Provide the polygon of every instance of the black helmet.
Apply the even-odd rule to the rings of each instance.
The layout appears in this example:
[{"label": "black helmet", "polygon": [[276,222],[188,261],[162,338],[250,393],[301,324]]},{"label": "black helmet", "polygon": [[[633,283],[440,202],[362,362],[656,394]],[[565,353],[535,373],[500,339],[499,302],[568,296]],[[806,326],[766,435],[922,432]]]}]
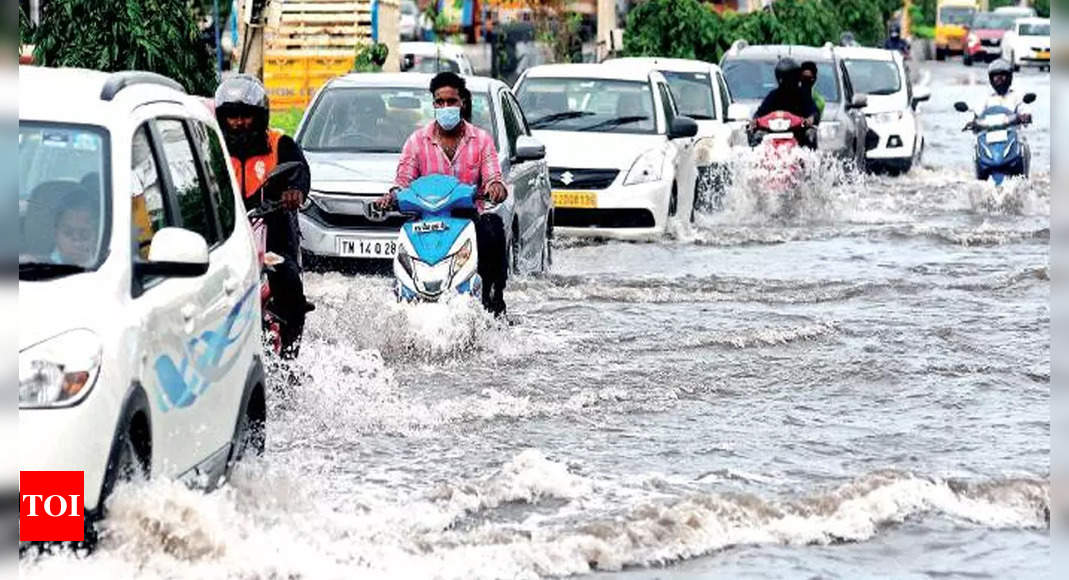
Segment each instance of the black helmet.
[{"label": "black helmet", "polygon": [[[215,93],[215,114],[226,140],[231,153],[241,156],[266,153],[267,142],[266,135],[269,118],[269,98],[263,85],[256,77],[246,74],[238,74],[220,84]],[[248,116],[254,118],[251,130],[238,133],[230,130],[226,121],[228,117]]]},{"label": "black helmet", "polygon": [[897,22],[890,24],[889,31],[889,36],[893,38],[897,38],[901,36],[901,26]]},{"label": "black helmet", "polygon": [[1004,95],[1008,92],[1013,80],[1013,68],[1009,62],[1001,58],[992,62],[988,68],[988,75],[990,84],[998,94]]},{"label": "black helmet", "polygon": [[786,82],[797,82],[801,69],[797,61],[790,57],[784,57],[779,60],[775,67],[775,77],[778,84],[782,85]]}]

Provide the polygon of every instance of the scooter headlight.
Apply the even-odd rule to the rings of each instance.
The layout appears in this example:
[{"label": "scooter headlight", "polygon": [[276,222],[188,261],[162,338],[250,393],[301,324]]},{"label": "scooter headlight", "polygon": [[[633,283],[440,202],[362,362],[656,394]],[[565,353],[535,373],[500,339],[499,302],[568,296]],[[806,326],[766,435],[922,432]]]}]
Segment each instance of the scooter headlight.
[{"label": "scooter headlight", "polygon": [[415,277],[412,259],[404,245],[400,245],[397,256],[398,261],[410,277]]},{"label": "scooter headlight", "polygon": [[463,245],[453,256],[450,271],[450,277],[454,276],[467,264],[471,257],[472,249],[471,241],[469,238]]}]

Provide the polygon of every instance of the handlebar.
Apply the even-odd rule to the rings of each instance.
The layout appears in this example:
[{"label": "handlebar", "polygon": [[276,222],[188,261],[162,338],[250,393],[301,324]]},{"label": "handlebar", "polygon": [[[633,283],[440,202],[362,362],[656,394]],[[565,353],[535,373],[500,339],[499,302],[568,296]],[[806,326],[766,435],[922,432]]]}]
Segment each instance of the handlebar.
[{"label": "handlebar", "polygon": [[252,219],[263,218],[282,209],[282,205],[281,201],[276,201],[266,200],[258,206],[247,211],[247,218],[251,220]]}]

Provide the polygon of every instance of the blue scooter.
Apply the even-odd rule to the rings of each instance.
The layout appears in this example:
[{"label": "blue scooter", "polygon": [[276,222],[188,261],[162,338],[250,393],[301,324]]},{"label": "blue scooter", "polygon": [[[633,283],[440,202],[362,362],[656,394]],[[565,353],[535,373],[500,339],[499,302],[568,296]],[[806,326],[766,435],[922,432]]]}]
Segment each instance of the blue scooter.
[{"label": "blue scooter", "polygon": [[475,213],[475,187],[460,183],[455,177],[444,175],[430,175],[418,179],[397,195],[398,211],[410,218],[399,231],[397,255],[394,260],[395,290],[399,300],[435,302],[450,294],[481,296],[482,282],[477,272],[478,259],[475,226],[471,219],[453,216],[454,210]]},{"label": "blue scooter", "polygon": [[[996,186],[1000,186],[1007,176],[1029,176],[1030,162],[1030,148],[1019,131],[1020,123],[1017,112],[1001,106],[993,106],[985,109],[979,114],[974,113],[974,119],[964,127],[962,131],[972,131],[976,136],[974,159],[977,178],[983,181],[991,178]],[[960,112],[970,112],[968,104],[958,101],[955,105],[955,109]],[[1022,100],[1025,104],[1036,101],[1035,93],[1027,93]]]}]

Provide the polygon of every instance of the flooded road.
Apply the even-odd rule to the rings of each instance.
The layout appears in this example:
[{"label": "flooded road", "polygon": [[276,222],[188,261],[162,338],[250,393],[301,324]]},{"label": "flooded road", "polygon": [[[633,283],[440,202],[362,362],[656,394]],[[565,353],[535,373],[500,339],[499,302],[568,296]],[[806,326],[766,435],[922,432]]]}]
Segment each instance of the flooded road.
[{"label": "flooded road", "polygon": [[267,456],[241,465],[230,485],[206,495],[163,480],[137,484],[116,495],[102,548],[85,560],[68,554],[21,562],[24,577],[453,578],[527,578],[592,573],[594,578],[789,577],[1045,577],[1050,574],[1048,512],[1050,487],[1049,75],[1029,72],[1017,76],[1018,87],[1036,92],[1032,182],[1010,185],[1005,194],[972,180],[971,139],[952,103],[962,98],[978,105],[987,90],[984,69],[932,63],[932,102],[921,105],[928,141],[923,166],[904,178],[868,177],[815,185],[797,220],[774,220],[748,210],[746,187],[732,188],[727,210],[675,228],[670,240],[644,244],[561,241],[551,276],[510,282],[510,326],[497,323],[476,308],[460,303],[408,307],[394,304],[386,278],[332,273],[307,275],[308,293],[319,308],[310,318],[300,363],[308,381],[292,400],[272,406]]}]

